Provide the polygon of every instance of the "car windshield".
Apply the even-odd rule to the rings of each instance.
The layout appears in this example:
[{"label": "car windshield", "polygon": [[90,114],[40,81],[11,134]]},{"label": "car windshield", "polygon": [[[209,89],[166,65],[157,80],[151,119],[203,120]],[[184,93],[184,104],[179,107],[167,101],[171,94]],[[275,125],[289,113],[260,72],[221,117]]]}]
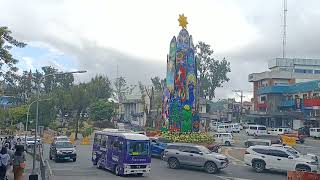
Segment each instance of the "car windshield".
[{"label": "car windshield", "polygon": [[34,138],[27,138],[27,141],[34,141]]},{"label": "car windshield", "polygon": [[266,127],[258,127],[258,130],[266,130]]},{"label": "car windshield", "polygon": [[164,138],[158,138],[159,142],[166,143],[171,143],[172,141],[168,139]]},{"label": "car windshield", "polygon": [[285,147],[285,149],[286,149],[288,153],[292,154],[295,158],[299,157],[300,152],[293,148],[289,147]]},{"label": "car windshield", "polygon": [[72,148],[73,146],[71,143],[67,142],[57,142],[56,144],[56,148]]},{"label": "car windshield", "polygon": [[198,149],[205,154],[208,154],[212,152],[207,148],[203,146],[197,146]]},{"label": "car windshield", "polygon": [[127,141],[128,154],[132,156],[145,156],[149,154],[149,144],[148,142],[134,141],[129,141],[128,143]]},{"label": "car windshield", "polygon": [[68,141],[70,140],[66,137],[60,137],[62,138],[57,138],[57,140],[62,141]]}]

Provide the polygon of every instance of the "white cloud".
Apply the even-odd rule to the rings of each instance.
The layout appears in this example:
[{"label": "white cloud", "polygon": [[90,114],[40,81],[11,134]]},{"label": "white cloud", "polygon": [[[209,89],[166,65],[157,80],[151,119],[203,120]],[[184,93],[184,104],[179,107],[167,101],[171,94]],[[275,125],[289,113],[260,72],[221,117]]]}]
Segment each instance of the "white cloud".
[{"label": "white cloud", "polygon": [[[217,91],[218,96],[232,96],[232,89],[250,89],[251,87],[247,81],[248,74],[252,72],[258,72],[266,69],[266,61],[281,55],[282,7],[282,1],[276,0],[261,1],[243,0],[239,1],[233,0],[210,0],[194,1],[172,0],[153,1],[145,0],[134,1],[130,0],[70,0],[66,1],[60,0],[49,1],[37,0],[22,1],[16,0],[2,0],[0,8],[0,23],[9,27],[17,38],[25,41],[32,45],[48,48],[52,54],[66,55],[74,57],[77,62],[67,69],[87,69],[88,73],[78,77],[87,79],[97,73],[106,74],[112,78],[115,77],[117,63],[122,75],[126,76],[130,82],[134,83],[141,80],[146,82],[150,76],[160,75],[163,77],[165,73],[166,56],[172,36],[177,35],[179,30],[177,18],[180,13],[184,13],[189,19],[188,31],[192,34],[195,41],[202,40],[212,45],[216,56],[220,58],[225,57],[231,62],[232,68],[230,75],[230,81]],[[288,5],[288,56],[305,57],[319,57],[320,53],[318,50],[320,37],[317,33],[320,29],[318,22],[320,14],[317,8],[320,4],[317,0],[302,1],[296,0],[289,0]],[[54,63],[57,67],[64,68],[64,64],[59,63],[51,56],[45,63]],[[33,63],[40,62],[36,59]]]}]

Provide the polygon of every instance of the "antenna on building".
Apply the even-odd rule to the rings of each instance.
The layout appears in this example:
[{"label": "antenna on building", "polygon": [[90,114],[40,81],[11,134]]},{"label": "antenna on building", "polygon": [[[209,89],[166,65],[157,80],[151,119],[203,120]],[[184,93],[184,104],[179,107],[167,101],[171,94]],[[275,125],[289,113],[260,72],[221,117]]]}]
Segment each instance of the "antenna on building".
[{"label": "antenna on building", "polygon": [[286,35],[287,21],[286,23],[287,19],[286,21],[287,11],[287,0],[284,0],[284,2],[283,7],[284,5],[283,14],[284,12],[283,17],[283,24],[284,22],[283,27],[283,47],[282,58],[286,58]]}]

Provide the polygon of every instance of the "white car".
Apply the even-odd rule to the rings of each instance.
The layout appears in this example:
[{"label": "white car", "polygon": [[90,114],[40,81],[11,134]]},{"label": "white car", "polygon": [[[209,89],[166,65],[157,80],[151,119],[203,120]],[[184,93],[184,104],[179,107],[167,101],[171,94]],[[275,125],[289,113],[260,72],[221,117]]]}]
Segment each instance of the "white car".
[{"label": "white car", "polygon": [[216,133],[214,136],[214,138],[215,142],[222,145],[231,146],[233,143],[234,145],[234,142],[233,137],[231,133]]},{"label": "white car", "polygon": [[249,126],[246,130],[247,135],[259,136],[260,135],[266,135],[268,134],[266,126],[260,125],[249,125]]},{"label": "white car", "polygon": [[232,129],[230,125],[228,124],[220,124],[219,126],[218,124],[217,132],[220,133],[231,133],[232,131]]},{"label": "white car", "polygon": [[253,167],[258,173],[262,172],[267,169],[273,170],[288,171],[300,171],[317,172],[319,169],[319,163],[318,159],[315,159],[310,156],[305,155],[297,154],[290,149],[286,146],[282,146],[278,145],[274,146],[262,146],[258,145],[256,146],[252,146],[247,149],[244,156],[244,160],[246,164]]},{"label": "white car", "polygon": [[236,123],[234,124],[230,124],[230,125],[232,132],[239,133],[240,133],[241,129],[241,125]]},{"label": "white car", "polygon": [[274,135],[281,135],[292,132],[292,129],[290,128],[270,128],[272,129],[268,130],[269,134]]},{"label": "white car", "polygon": [[310,128],[310,137],[316,138],[320,138],[320,128]]},{"label": "white car", "polygon": [[66,136],[58,136],[54,137],[54,141],[53,139],[54,143],[56,141],[70,141],[70,139]]}]

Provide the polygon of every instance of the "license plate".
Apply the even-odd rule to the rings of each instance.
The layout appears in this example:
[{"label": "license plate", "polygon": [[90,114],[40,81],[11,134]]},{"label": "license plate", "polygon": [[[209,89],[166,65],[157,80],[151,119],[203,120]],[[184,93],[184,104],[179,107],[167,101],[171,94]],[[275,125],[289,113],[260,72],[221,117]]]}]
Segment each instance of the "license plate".
[{"label": "license plate", "polygon": [[65,160],[69,160],[71,158],[69,157],[64,157]]}]

